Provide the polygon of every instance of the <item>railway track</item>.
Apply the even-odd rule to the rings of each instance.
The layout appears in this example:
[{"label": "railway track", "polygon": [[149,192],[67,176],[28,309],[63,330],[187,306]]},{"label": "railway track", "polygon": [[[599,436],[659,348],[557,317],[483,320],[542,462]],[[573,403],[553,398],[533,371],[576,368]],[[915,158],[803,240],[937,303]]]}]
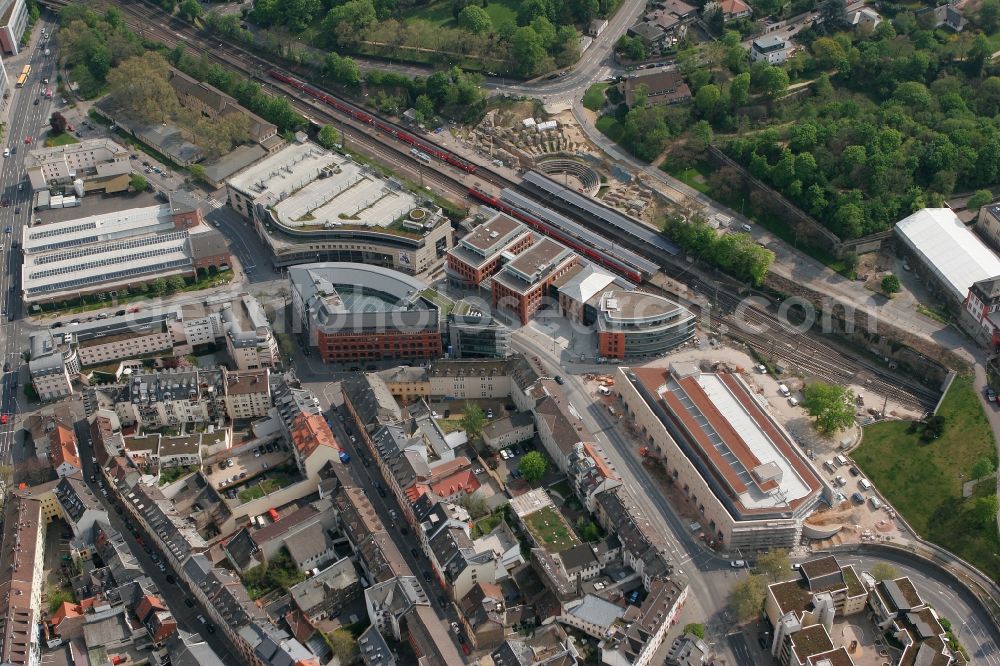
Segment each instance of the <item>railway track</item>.
[{"label": "railway track", "polygon": [[[140,35],[156,28],[155,39],[169,46],[183,44],[189,49],[259,82],[264,88],[286,97],[295,110],[313,121],[334,121],[345,135],[348,127],[353,130],[349,137],[355,144],[437,185],[441,190],[465,198],[470,190],[487,183],[498,189],[515,188],[530,194],[514,182],[480,164],[470,173],[444,163],[426,167],[410,151],[411,143],[402,143],[388,135],[374,132],[370,124],[359,122],[348,113],[339,112],[297,88],[268,76],[276,65],[223,38],[212,48],[197,45],[206,37],[189,24],[142,0],[122,0],[116,4],[123,12],[127,24]],[[872,390],[906,406],[928,409],[936,403],[940,393],[912,381],[889,373],[883,368],[852,357],[812,336],[793,331],[773,313],[757,308],[740,308],[742,323],[733,318],[741,300],[730,292],[718,294],[721,314],[712,314],[713,326],[725,325],[730,336],[743,341],[759,353],[780,359],[826,381],[841,383],[863,383]],[[612,239],[656,263],[668,276],[695,283],[706,294],[715,287],[683,274],[674,257],[666,257],[659,251],[618,236]],[[583,216],[572,216],[594,232],[607,236],[607,229]],[[295,76],[308,77],[310,72],[293,65],[284,65],[284,69]],[[57,10],[70,0],[41,0],[43,4]],[[409,129],[381,119],[381,123],[394,127],[400,132],[410,133]],[[322,92],[350,106],[358,107],[327,91]],[[431,139],[420,136],[420,142],[435,145]]]}]

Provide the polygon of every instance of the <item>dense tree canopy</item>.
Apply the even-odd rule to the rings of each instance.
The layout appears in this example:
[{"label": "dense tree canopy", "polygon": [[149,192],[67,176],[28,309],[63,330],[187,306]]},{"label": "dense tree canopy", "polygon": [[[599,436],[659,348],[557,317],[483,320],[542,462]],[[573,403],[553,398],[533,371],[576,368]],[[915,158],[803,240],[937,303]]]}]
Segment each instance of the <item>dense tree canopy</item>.
[{"label": "dense tree canopy", "polygon": [[[834,34],[828,27],[826,36],[815,38],[799,65],[805,77],[811,72],[832,71],[832,76],[818,75],[811,98],[782,104],[779,117],[797,120],[775,129],[762,129],[728,141],[724,147],[727,152],[841,237],[854,238],[883,230],[920,207],[937,205],[956,191],[994,185],[1000,180],[1000,78],[989,62],[992,50],[985,35],[970,29],[957,35],[927,30],[907,12],[901,12],[891,25],[887,20],[867,39],[851,34]],[[774,98],[776,90],[786,88],[774,67],[755,75],[755,85],[765,97]],[[987,23],[993,24],[994,0],[984,9]],[[711,121],[710,112],[699,109]]]}]

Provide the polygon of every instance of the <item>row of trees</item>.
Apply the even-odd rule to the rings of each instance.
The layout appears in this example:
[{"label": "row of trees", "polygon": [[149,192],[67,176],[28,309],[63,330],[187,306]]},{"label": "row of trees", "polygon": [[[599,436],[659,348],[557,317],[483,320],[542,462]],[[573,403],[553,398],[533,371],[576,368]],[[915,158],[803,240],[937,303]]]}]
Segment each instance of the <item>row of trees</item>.
[{"label": "row of trees", "polygon": [[714,265],[729,273],[758,286],[762,283],[774,258],[773,252],[756,244],[750,235],[745,233],[728,233],[720,236],[703,218],[696,216],[689,222],[679,215],[669,215],[664,222],[664,233],[690,255]]}]

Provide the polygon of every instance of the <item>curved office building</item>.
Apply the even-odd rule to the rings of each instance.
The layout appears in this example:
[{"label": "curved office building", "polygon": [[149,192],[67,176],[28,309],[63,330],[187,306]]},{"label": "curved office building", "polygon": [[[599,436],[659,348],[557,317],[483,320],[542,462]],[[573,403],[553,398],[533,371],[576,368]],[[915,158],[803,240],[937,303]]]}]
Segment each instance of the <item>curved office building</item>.
[{"label": "curved office building", "polygon": [[316,347],[324,361],[339,363],[363,363],[391,360],[424,360],[440,357],[442,349],[442,319],[437,306],[427,296],[427,285],[414,277],[379,266],[344,262],[327,262],[300,265],[289,268],[295,324],[311,347]]}]

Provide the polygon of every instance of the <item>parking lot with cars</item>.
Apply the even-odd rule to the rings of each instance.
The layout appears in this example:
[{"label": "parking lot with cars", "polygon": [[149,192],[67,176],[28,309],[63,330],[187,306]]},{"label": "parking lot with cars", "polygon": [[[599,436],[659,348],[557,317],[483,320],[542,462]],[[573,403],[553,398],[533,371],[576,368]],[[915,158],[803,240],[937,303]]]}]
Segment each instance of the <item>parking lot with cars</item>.
[{"label": "parking lot with cars", "polygon": [[215,488],[224,489],[237,486],[268,471],[277,468],[287,461],[290,455],[286,447],[277,443],[262,445],[214,463],[204,468],[204,472],[210,482]]}]

